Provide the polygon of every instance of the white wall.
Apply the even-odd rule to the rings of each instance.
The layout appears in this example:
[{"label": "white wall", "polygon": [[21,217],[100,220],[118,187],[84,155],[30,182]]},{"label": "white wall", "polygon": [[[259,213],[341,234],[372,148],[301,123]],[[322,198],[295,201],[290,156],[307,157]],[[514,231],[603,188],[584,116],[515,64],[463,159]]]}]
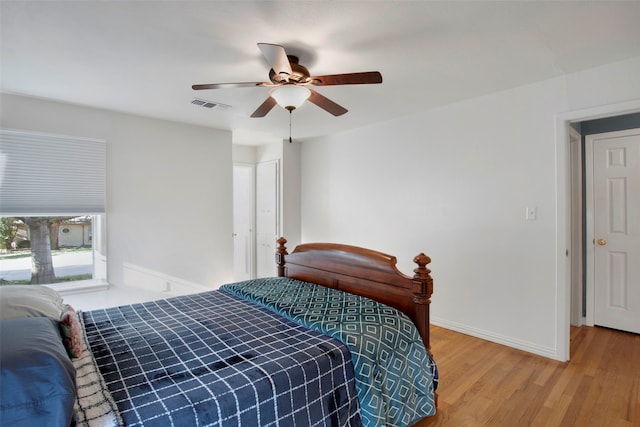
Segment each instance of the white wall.
[{"label": "white wall", "polygon": [[233,161],[239,163],[252,164],[256,163],[256,146],[247,146],[243,145],[233,144],[232,147],[232,155]]},{"label": "white wall", "polygon": [[230,132],[31,98],[2,94],[0,124],[4,128],[26,130],[103,139],[107,140],[107,217],[108,281],[115,286],[129,285],[148,289],[163,290],[168,280],[176,288],[216,287],[232,280],[232,153]]},{"label": "white wall", "polygon": [[[330,241],[374,248],[397,256],[400,270],[412,275],[412,258],[421,251],[432,257],[434,288],[431,309],[433,323],[554,358],[564,359],[563,350],[558,338],[566,322],[556,304],[565,302],[558,295],[561,264],[559,242],[563,243],[566,223],[555,218],[566,213],[563,199],[558,201],[559,181],[565,179],[568,158],[556,166],[557,115],[571,110],[627,101],[640,97],[640,57],[574,75],[557,78],[473,99],[372,126],[304,142],[302,148],[302,241]],[[525,221],[525,207],[537,207],[537,221]]]},{"label": "white wall", "polygon": [[283,152],[281,174],[281,235],[287,239],[287,247],[290,251],[301,242],[301,171],[300,167],[301,145],[295,142],[291,143],[283,141],[282,146]]}]

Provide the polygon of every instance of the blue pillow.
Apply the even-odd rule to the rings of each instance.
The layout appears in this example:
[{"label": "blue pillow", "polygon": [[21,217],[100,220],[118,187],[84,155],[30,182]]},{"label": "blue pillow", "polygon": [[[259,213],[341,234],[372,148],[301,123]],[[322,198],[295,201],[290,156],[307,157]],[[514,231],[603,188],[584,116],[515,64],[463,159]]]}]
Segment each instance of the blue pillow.
[{"label": "blue pillow", "polygon": [[5,426],[30,426],[39,425],[68,427],[73,419],[73,407],[76,397],[75,370],[63,344],[57,321],[46,317],[29,317],[0,320],[0,365],[1,369],[0,406],[0,418]]}]

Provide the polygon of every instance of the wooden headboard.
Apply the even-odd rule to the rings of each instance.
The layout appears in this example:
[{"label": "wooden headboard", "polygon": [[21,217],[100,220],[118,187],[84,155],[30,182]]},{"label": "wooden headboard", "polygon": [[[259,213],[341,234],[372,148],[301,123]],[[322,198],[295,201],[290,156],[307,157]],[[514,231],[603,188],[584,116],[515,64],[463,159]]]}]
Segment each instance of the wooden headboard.
[{"label": "wooden headboard", "polygon": [[282,236],[277,242],[276,260],[279,277],[288,277],[336,289],[370,298],[401,310],[415,323],[426,348],[430,354],[429,331],[430,322],[429,313],[430,298],[433,291],[433,281],[426,266],[431,261],[429,257],[422,253],[416,256],[413,261],[417,264],[413,277],[404,275],[396,267],[397,259],[393,256],[360,247],[327,243],[299,244],[290,255],[285,246],[287,241]]}]

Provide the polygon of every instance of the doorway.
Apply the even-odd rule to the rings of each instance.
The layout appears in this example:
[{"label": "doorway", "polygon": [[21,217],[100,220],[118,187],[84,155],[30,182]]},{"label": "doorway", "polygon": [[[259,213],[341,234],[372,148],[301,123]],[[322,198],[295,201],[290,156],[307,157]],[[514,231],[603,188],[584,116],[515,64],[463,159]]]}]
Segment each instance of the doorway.
[{"label": "doorway", "polygon": [[[596,242],[593,230],[594,218],[592,196],[592,167],[593,145],[588,143],[587,139],[593,140],[593,135],[602,135],[606,133],[636,128],[640,128],[640,113],[633,113],[614,115],[616,113],[595,119],[586,115],[578,119],[565,121],[570,125],[568,133],[569,142],[570,186],[570,218],[569,222],[570,234],[569,268],[570,282],[570,324],[575,325],[589,325],[600,324],[604,326],[611,326],[594,319],[596,292],[594,284],[594,267],[597,262],[595,256]],[[604,293],[596,297],[601,299],[612,297],[617,299],[616,305],[620,305],[623,288],[609,289],[609,294]],[[576,134],[580,140],[580,150],[576,150]],[[576,179],[576,164],[580,171],[581,180]],[[636,193],[631,193],[637,207],[638,202]],[[623,259],[617,252],[612,261]],[[618,272],[622,271],[618,262]],[[600,269],[602,275],[603,268],[601,264]]]},{"label": "doorway", "polygon": [[234,261],[234,275],[235,281],[249,280],[258,277],[272,277],[276,275],[276,265],[273,258],[276,251],[275,245],[279,232],[279,162],[275,160],[256,164],[234,163],[233,172],[233,239]]},{"label": "doorway", "polygon": [[233,170],[233,227],[234,275],[235,281],[241,281],[253,278],[255,269],[254,262],[254,246],[255,242],[254,233],[254,166],[250,164],[234,163]]}]

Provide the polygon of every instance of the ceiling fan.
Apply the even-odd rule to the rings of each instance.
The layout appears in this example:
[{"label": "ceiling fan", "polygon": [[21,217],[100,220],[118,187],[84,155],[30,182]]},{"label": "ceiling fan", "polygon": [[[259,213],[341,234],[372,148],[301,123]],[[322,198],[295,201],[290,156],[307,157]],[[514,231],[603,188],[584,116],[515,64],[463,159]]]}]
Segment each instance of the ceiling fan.
[{"label": "ceiling fan", "polygon": [[286,54],[285,49],[279,45],[264,43],[258,43],[259,48],[271,68],[269,72],[269,82],[218,83],[214,84],[199,84],[191,86],[193,90],[198,90],[247,87],[271,87],[270,95],[254,112],[251,117],[264,117],[277,104],[291,112],[307,100],[335,116],[345,114],[348,110],[317,92],[307,86],[319,86],[363,84],[377,84],[382,83],[382,77],[379,71],[327,75],[321,76],[311,76],[307,68],[299,64],[296,56]]}]

